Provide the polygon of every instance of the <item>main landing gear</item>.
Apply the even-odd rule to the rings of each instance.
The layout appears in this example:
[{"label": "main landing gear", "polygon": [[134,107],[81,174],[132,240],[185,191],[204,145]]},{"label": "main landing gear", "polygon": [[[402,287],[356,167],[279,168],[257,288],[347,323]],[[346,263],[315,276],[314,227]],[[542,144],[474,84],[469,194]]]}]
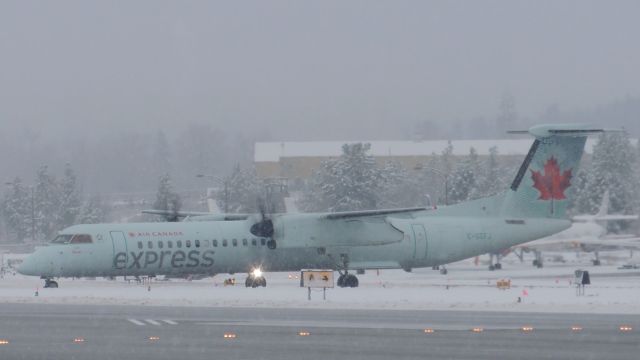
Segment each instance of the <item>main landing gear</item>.
[{"label": "main landing gear", "polygon": [[45,278],[45,283],[43,287],[46,288],[58,288],[58,283],[55,281],[51,279],[47,278]]},{"label": "main landing gear", "polygon": [[[489,271],[499,270],[502,269],[502,264],[501,266],[500,260],[501,256],[498,254],[490,254],[490,260]],[[496,262],[494,265],[494,255],[496,258]]]},{"label": "main landing gear", "polygon": [[340,275],[337,280],[337,286],[342,288],[349,287],[354,288],[359,286],[359,282],[358,278],[354,275],[348,273],[348,267],[349,261],[348,254],[340,254],[340,262],[336,261],[331,254],[326,255],[335,263],[336,269]]},{"label": "main landing gear", "polygon": [[353,288],[358,287],[359,283],[359,282],[358,278],[354,275],[352,274],[348,274],[345,270],[345,273],[339,276],[337,281],[337,285],[340,287],[349,287]]},{"label": "main landing gear", "polygon": [[595,253],[594,251],[595,258],[592,262],[594,266],[600,266],[601,264],[600,258],[599,257],[599,253],[597,250]]},{"label": "main landing gear", "polygon": [[535,251],[535,259],[532,263],[534,267],[541,268],[543,267],[543,260],[542,253],[539,251]]},{"label": "main landing gear", "polygon": [[253,271],[249,273],[245,282],[245,286],[254,288],[259,287],[266,287],[266,280],[262,273],[261,269],[258,268],[253,270]]}]

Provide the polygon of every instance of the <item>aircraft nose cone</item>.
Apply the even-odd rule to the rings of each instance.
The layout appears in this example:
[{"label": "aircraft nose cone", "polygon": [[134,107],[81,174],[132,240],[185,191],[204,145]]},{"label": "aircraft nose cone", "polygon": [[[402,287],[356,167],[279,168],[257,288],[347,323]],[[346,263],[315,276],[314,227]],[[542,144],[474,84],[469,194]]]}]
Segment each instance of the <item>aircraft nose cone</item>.
[{"label": "aircraft nose cone", "polygon": [[20,274],[33,276],[38,275],[39,275],[38,262],[35,258],[36,257],[32,254],[26,258],[18,268],[17,270]]}]

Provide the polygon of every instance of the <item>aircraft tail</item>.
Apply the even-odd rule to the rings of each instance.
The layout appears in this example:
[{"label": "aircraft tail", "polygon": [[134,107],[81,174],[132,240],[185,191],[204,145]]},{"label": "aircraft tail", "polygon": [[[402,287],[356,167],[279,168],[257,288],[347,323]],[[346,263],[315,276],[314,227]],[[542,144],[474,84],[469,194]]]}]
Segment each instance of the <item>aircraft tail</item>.
[{"label": "aircraft tail", "polygon": [[[578,169],[588,135],[606,131],[602,129],[590,128],[582,124],[563,124],[559,125],[541,125],[530,128],[527,132],[536,138],[508,191],[504,195],[500,207],[500,214],[504,216],[519,217],[566,218],[566,209],[569,197],[573,195],[571,188]],[[521,130],[509,133],[523,133]]]}]

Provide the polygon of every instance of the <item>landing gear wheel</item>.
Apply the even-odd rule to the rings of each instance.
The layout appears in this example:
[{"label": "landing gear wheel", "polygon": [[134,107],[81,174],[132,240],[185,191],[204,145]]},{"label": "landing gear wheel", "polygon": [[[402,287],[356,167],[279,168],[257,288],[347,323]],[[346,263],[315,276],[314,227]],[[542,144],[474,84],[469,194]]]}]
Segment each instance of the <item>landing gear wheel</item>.
[{"label": "landing gear wheel", "polygon": [[448,271],[447,269],[443,267],[443,268],[440,269],[440,274],[443,275],[447,275]]},{"label": "landing gear wheel", "polygon": [[502,269],[501,263],[496,263],[494,266],[496,270],[498,270]]},{"label": "landing gear wheel", "polygon": [[259,287],[266,287],[266,278],[262,277],[256,278],[252,276],[248,276],[245,282],[245,286],[248,287],[254,288]]},{"label": "landing gear wheel", "polygon": [[596,266],[600,266],[601,264],[600,260],[598,259],[594,260],[593,261],[593,265]]},{"label": "landing gear wheel", "polygon": [[44,288],[58,288],[58,283],[56,281],[50,280],[45,280],[45,283]]},{"label": "landing gear wheel", "polygon": [[345,275],[339,275],[338,279],[337,280],[337,286],[340,287],[345,287],[344,283]]},{"label": "landing gear wheel", "polygon": [[349,287],[353,288],[358,287],[359,283],[358,279],[355,275],[349,274],[347,274],[344,279],[343,282],[343,286],[345,287]]},{"label": "landing gear wheel", "polygon": [[488,268],[489,270],[490,271],[494,271],[496,269],[494,265],[492,263],[491,266],[490,264]]},{"label": "landing gear wheel", "polygon": [[536,267],[540,267],[539,264],[538,260],[533,260],[532,263],[533,266]]}]

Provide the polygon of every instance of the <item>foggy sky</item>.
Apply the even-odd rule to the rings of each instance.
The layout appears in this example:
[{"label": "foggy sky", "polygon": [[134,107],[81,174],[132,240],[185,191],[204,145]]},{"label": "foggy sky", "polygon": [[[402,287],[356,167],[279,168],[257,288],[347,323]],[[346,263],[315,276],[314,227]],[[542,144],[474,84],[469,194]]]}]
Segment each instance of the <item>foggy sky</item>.
[{"label": "foggy sky", "polygon": [[577,111],[631,96],[640,96],[640,49],[638,45],[640,1],[357,1],[187,1],[41,1],[1,1],[0,6],[0,128],[3,134],[23,134],[26,128],[36,128],[42,136],[54,137],[74,130],[80,136],[99,137],[101,133],[162,128],[170,133],[188,122],[204,122],[230,130],[262,132],[275,139],[397,138],[411,122],[427,119],[443,122],[480,116],[494,118],[502,94],[511,93],[517,101],[517,113],[534,119],[553,103],[568,111]]}]

